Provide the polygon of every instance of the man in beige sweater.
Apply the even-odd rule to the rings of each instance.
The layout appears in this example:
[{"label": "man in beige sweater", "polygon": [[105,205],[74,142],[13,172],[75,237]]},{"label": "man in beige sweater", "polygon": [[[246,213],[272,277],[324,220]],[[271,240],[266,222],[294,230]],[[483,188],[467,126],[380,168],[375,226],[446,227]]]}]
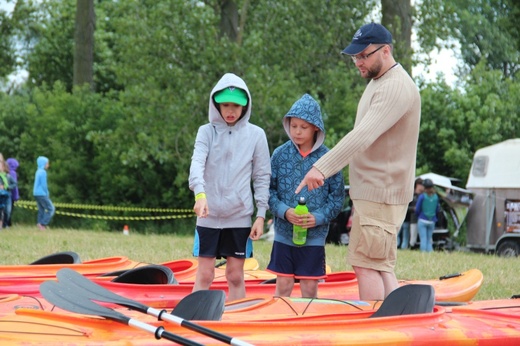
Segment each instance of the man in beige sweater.
[{"label": "man in beige sweater", "polygon": [[405,217],[408,204],[412,200],[418,137],[419,133],[421,103],[419,91],[412,79],[393,57],[392,35],[383,25],[371,23],[361,27],[355,34],[351,43],[342,53],[350,55],[362,77],[370,80],[359,102],[354,127],[335,147],[314,164],[297,189],[296,193],[306,186],[310,190],[318,188],[323,185],[324,180],[349,165],[350,195],[356,211],[350,235],[349,251],[347,257],[358,278],[360,299],[365,300],[382,300],[399,285],[394,272],[397,254],[397,234]]}]

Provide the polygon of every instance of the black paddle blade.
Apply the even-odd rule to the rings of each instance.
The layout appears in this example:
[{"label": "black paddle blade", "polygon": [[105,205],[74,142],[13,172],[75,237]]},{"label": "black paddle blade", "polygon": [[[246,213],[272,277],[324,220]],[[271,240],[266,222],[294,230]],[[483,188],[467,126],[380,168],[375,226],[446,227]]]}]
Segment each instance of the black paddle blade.
[{"label": "black paddle blade", "polygon": [[70,287],[66,287],[54,281],[45,281],[40,286],[40,292],[45,299],[56,306],[68,311],[82,314],[99,316],[127,324],[130,319],[122,314],[111,309],[99,305],[82,295],[72,291]]},{"label": "black paddle blade", "polygon": [[[56,275],[61,284],[72,287],[77,290],[85,293],[91,299],[98,301],[117,304],[145,313],[149,313],[150,308],[142,303],[121,296],[99,285],[77,272],[69,268],[63,268],[58,271]],[[201,293],[195,292],[183,298],[178,304],[174,312],[175,315],[184,319],[192,319],[183,316],[192,316],[197,320],[220,320],[224,311],[225,297],[224,291],[212,291],[208,290]],[[181,304],[181,309],[179,313],[183,314],[178,316],[177,309]],[[192,297],[195,293],[197,297]]]},{"label": "black paddle blade", "polygon": [[124,306],[146,313],[148,308],[146,305],[119,295],[99,285],[77,272],[69,268],[62,268],[57,272],[56,276],[61,285],[69,287],[83,293],[91,299],[103,302],[113,303]]},{"label": "black paddle blade", "polygon": [[224,291],[220,290],[201,290],[192,293],[181,300],[174,309],[172,313],[173,314],[186,320],[207,320],[220,321],[224,312],[226,295]]},{"label": "black paddle blade", "polygon": [[372,315],[369,317],[382,317],[403,315],[414,314],[429,313],[433,312],[433,308],[435,303],[435,293],[434,289],[431,285],[415,284],[411,284],[409,285],[401,286],[390,293],[383,302],[379,309]]}]

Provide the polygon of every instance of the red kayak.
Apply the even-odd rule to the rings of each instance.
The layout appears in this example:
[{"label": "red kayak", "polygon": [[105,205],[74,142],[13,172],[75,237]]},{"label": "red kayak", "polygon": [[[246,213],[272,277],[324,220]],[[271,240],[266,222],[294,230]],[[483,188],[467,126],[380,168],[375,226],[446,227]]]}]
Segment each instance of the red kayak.
[{"label": "red kayak", "polygon": [[[186,283],[175,284],[169,283],[150,284],[117,282],[111,281],[111,277],[91,279],[95,282],[111,291],[121,295],[147,304],[156,307],[174,307],[178,301],[192,292],[192,283]],[[465,272],[442,279],[422,280],[400,280],[400,286],[411,284],[427,284],[434,287],[436,301],[464,302],[469,301],[474,297],[482,285],[483,279],[482,273],[476,269],[472,269]],[[331,298],[343,300],[352,300],[359,299],[357,280],[354,272],[336,272],[328,275],[324,282],[320,282],[318,286],[318,298]],[[39,286],[42,281],[29,279],[14,278],[10,280],[0,280],[0,294],[13,294],[39,296]],[[249,298],[260,295],[275,295],[275,282],[265,283],[248,282],[246,284],[246,293]],[[210,289],[228,291],[227,283],[223,282],[215,282]],[[297,282],[293,290],[293,296],[299,296],[301,291]],[[145,270],[146,266],[135,270]]]}]

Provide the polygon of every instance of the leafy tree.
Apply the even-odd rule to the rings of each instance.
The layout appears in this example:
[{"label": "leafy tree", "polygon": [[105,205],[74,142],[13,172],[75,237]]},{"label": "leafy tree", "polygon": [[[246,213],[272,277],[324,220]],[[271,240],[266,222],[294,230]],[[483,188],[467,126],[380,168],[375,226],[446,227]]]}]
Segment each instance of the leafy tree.
[{"label": "leafy tree", "polygon": [[461,77],[467,76],[471,70],[477,66],[481,60],[485,60],[489,68],[502,71],[504,78],[514,78],[519,69],[520,49],[520,32],[518,28],[517,21],[520,5],[516,0],[464,0],[453,2],[447,2],[439,0],[423,0],[418,9],[419,28],[418,33],[422,49],[427,52],[435,48],[441,48],[443,39],[449,49],[456,42],[460,45],[461,57],[464,63],[459,73]]},{"label": "leafy tree", "polygon": [[418,166],[420,173],[431,171],[463,179],[468,177],[474,153],[477,149],[511,138],[517,137],[520,132],[520,126],[515,115],[520,113],[520,101],[519,84],[509,79],[504,80],[501,71],[489,70],[486,62],[482,61],[471,73],[467,88],[463,91],[458,89],[452,90],[443,82],[432,83],[424,88],[421,93],[423,105],[419,143]]},{"label": "leafy tree", "polygon": [[8,16],[5,11],[0,10],[0,76],[4,77],[11,73],[14,69],[15,65],[15,51],[12,38],[12,32],[13,30],[11,22]]}]

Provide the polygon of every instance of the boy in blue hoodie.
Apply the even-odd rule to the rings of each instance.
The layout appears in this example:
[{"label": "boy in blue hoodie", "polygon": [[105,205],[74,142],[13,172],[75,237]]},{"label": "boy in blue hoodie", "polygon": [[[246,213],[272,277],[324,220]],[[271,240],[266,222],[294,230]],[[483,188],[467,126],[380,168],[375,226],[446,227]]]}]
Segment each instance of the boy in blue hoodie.
[{"label": "boy in blue hoodie", "polygon": [[[326,277],[325,241],[329,230],[329,224],[341,211],[344,201],[344,180],[340,172],[327,179],[321,189],[316,189],[310,192],[305,188],[298,196],[294,192],[300,182],[315,162],[327,152],[328,148],[324,145],[325,131],[319,104],[310,95],[306,94],[295,102],[283,119],[283,126],[290,140],[275,149],[271,159],[272,173],[271,177],[269,205],[274,218],[275,234],[271,257],[267,270],[277,275],[275,296],[290,296],[296,279],[300,281],[301,296],[312,298],[317,296],[318,281]],[[308,229],[306,243],[302,246],[295,245],[292,240],[293,228],[295,224]],[[309,211],[308,215],[296,215],[294,209],[298,202],[299,197],[305,197]]]},{"label": "boy in blue hoodie", "polygon": [[50,198],[47,182],[47,170],[49,166],[49,159],[43,156],[37,157],[37,169],[35,175],[33,194],[36,200],[38,209],[37,220],[37,225],[40,230],[45,231],[55,212],[55,208]]},{"label": "boy in blue hoodie", "polygon": [[[217,83],[211,92],[209,100],[209,123],[201,126],[197,134],[190,169],[189,186],[195,195],[194,210],[197,216],[196,228],[199,241],[198,267],[193,291],[208,289],[214,278],[216,258],[226,257],[226,277],[229,288],[228,300],[235,300],[245,297],[244,267],[247,239],[258,240],[263,233],[265,214],[268,208],[269,183],[271,167],[267,139],[264,131],[259,127],[250,123],[252,104],[251,95],[244,81],[233,73],[227,73]],[[254,189],[254,199],[256,203],[256,220],[252,222],[254,207],[251,185]]]}]

